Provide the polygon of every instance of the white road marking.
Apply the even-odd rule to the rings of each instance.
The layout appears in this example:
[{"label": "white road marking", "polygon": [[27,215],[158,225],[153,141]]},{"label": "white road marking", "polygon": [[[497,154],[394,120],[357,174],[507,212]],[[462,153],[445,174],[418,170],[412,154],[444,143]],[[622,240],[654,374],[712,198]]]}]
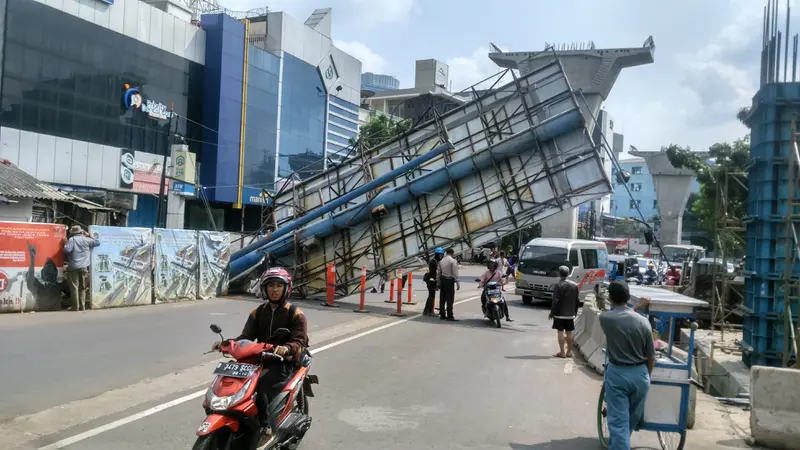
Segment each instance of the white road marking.
[{"label": "white road marking", "polygon": [[[39,448],[38,450],[51,450],[60,449],[85,440],[106,432],[120,427],[170,408],[201,397],[206,393],[207,389],[203,389],[195,392],[137,413],[78,434]],[[315,355],[343,344],[421,317],[421,314],[414,313],[411,317],[398,320],[392,322],[334,342],[318,348],[312,352]],[[475,296],[453,303],[456,305],[479,299],[481,296]]]},{"label": "white road marking", "polygon": [[573,372],[574,366],[574,361],[570,359],[565,365],[564,368],[564,373],[566,374],[570,374]]}]

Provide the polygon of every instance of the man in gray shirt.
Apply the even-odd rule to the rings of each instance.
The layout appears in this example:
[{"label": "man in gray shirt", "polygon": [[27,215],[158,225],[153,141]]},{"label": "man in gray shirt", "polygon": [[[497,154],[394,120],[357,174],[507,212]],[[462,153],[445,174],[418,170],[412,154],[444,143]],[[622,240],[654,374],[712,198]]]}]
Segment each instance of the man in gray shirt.
[{"label": "man in gray shirt", "polygon": [[78,311],[85,310],[86,278],[91,259],[91,249],[100,245],[99,241],[90,237],[79,225],[75,225],[70,228],[70,237],[64,247],[64,252],[69,254],[67,274],[66,278],[69,286],[72,303],[72,311]]},{"label": "man in gray shirt", "polygon": [[606,337],[608,362],[604,376],[605,400],[608,408],[608,423],[610,435],[609,450],[630,450],[630,434],[643,419],[646,399],[650,386],[650,374],[653,370],[655,359],[655,352],[650,323],[646,318],[627,307],[630,296],[627,284],[622,281],[613,281],[607,290],[612,304],[612,310],[602,314],[599,319],[601,327]]}]

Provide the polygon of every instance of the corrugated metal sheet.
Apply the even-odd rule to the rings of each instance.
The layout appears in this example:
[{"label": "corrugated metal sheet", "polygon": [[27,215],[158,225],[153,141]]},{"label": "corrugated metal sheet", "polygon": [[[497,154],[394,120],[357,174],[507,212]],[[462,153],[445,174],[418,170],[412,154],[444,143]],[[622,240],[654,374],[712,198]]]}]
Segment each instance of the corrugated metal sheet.
[{"label": "corrugated metal sheet", "polygon": [[42,182],[37,179],[5,159],[0,159],[0,196],[12,198],[28,198],[44,200],[72,201],[72,197],[64,192],[61,192],[48,183]]}]

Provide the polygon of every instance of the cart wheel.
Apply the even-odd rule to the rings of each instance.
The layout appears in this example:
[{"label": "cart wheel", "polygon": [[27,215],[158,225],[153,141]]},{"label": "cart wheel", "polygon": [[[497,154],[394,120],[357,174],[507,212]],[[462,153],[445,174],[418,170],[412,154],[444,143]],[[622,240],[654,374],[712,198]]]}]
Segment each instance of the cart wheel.
[{"label": "cart wheel", "polygon": [[600,393],[598,401],[597,418],[597,426],[599,439],[601,444],[604,449],[607,449],[609,444],[610,434],[608,427],[607,408],[604,397],[605,391],[603,386]]},{"label": "cart wheel", "polygon": [[678,433],[676,432],[662,432],[658,431],[657,434],[659,442],[663,450],[682,450],[684,447],[686,436],[685,432]]}]

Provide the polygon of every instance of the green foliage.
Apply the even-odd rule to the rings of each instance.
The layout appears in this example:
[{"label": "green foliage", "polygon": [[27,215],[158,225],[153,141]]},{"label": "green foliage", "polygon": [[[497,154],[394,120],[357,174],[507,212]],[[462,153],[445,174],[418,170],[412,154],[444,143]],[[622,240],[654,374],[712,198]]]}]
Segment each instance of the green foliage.
[{"label": "green foliage", "polygon": [[[541,223],[537,223],[533,226],[524,228],[519,232],[503,237],[501,241],[500,249],[504,251],[508,251],[508,249],[512,249],[512,253],[517,253],[521,247],[523,245],[535,238],[541,237],[542,231]],[[520,234],[522,239],[520,241]]]},{"label": "green foliage", "polygon": [[351,145],[363,144],[366,148],[373,148],[398,137],[410,130],[411,124],[411,120],[393,121],[388,115],[382,114],[378,114],[370,119],[370,121],[361,127],[358,137],[350,140]]},{"label": "green foliage", "polygon": [[[689,148],[672,144],[662,149],[674,167],[690,169],[697,173],[697,179],[700,185],[699,195],[691,197],[687,205],[691,212],[691,218],[700,227],[712,235],[716,234],[723,221],[722,198],[726,199],[727,218],[741,220],[746,213],[746,205],[748,193],[746,186],[746,179],[740,175],[733,175],[733,173],[746,173],[750,151],[749,135],[730,143],[716,143],[709,148],[709,159],[715,161],[715,165],[710,165]],[[732,231],[717,237],[729,251],[739,255],[743,250],[743,240]],[[727,192],[724,188],[726,173],[728,174],[727,183]],[[717,209],[718,195],[720,196],[720,205]]]}]

